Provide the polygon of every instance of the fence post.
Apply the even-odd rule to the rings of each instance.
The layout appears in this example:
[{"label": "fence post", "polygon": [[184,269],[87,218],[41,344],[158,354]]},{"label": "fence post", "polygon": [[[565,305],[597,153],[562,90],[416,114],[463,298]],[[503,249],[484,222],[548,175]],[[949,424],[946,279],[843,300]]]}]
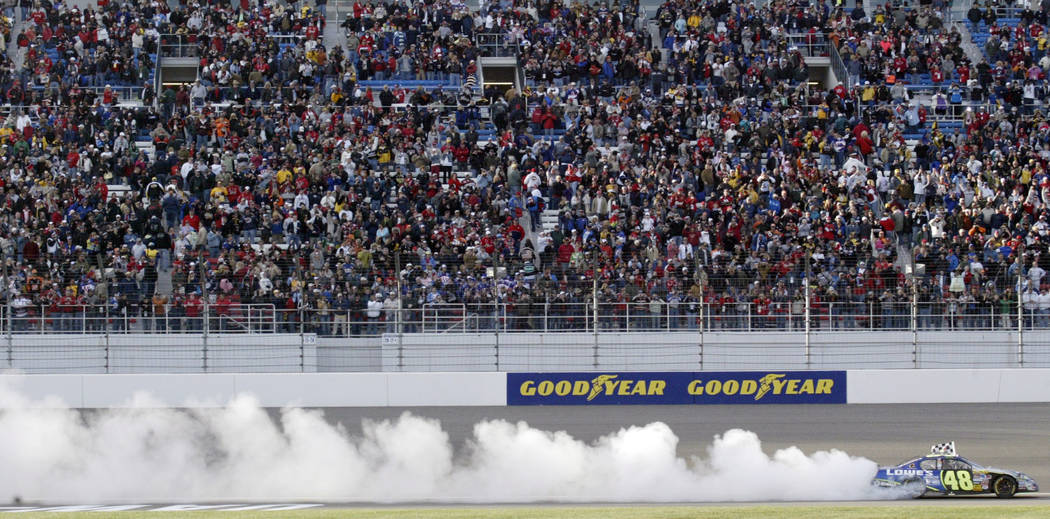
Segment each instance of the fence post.
[{"label": "fence post", "polygon": [[[594,334],[598,334],[598,316],[599,310],[598,301],[597,278],[597,272],[592,280],[592,312],[593,320],[592,322]],[[597,345],[597,336],[595,339]],[[587,320],[585,315],[585,321]],[[586,314],[586,307],[585,312]]]},{"label": "fence post", "polygon": [[300,344],[299,353],[300,361],[299,365],[301,373],[304,372],[305,356],[305,309],[301,304],[299,308],[300,334],[299,332]]},{"label": "fence post", "polygon": [[1022,276],[1023,264],[1019,270],[1018,268],[1017,299],[1018,312],[1017,337],[1017,345],[1018,367],[1024,367],[1024,352],[1023,331],[1024,327],[1023,306],[1022,296],[1021,294],[1023,282]]},{"label": "fence post", "polygon": [[[499,322],[497,318],[497,322],[495,334],[495,371],[500,371],[500,343]],[[500,305],[497,301],[496,305],[497,307],[497,317],[500,313]],[[505,312],[505,307],[503,308],[504,312]]]},{"label": "fence post", "polygon": [[699,369],[703,371],[704,361],[704,343],[705,321],[705,304],[703,300],[703,288],[701,284],[699,307]]},{"label": "fence post", "polygon": [[810,289],[812,281],[810,275],[810,263],[809,263],[811,252],[806,250],[805,263],[805,318],[804,352],[807,369],[811,363],[811,299]]},{"label": "fence post", "polygon": [[910,307],[911,315],[911,326],[913,346],[912,352],[913,358],[913,368],[918,368],[918,353],[917,320],[917,286],[913,278],[912,287],[912,298]]},{"label": "fence post", "polygon": [[107,301],[104,305],[104,318],[103,322],[105,337],[105,361],[106,373],[110,373],[110,343],[109,320],[109,305]]},{"label": "fence post", "polygon": [[205,292],[205,297],[203,303],[202,352],[202,368],[204,372],[208,372],[208,337],[210,325],[210,314],[209,303]]},{"label": "fence post", "polygon": [[5,301],[5,309],[7,313],[6,317],[7,327],[6,335],[7,343],[7,368],[13,368],[13,321],[11,301],[10,302],[10,295]]}]

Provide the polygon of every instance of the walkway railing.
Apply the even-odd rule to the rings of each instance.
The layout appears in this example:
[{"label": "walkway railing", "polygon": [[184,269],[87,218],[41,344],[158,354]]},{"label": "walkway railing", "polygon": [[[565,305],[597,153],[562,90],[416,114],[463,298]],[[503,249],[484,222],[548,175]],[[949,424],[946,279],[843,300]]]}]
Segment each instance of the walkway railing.
[{"label": "walkway railing", "polygon": [[54,304],[40,305],[26,304],[16,299],[5,307],[0,307],[3,318],[0,322],[0,329],[9,334],[70,334],[93,335],[144,333],[174,334],[241,333],[248,334],[277,333],[280,316],[273,304],[212,304],[200,302],[189,302],[185,304],[164,303],[156,305],[151,302],[128,306],[76,304]]},{"label": "walkway railing", "polygon": [[835,45],[829,44],[828,48],[831,61],[832,70],[838,80],[848,89],[852,89],[856,84],[857,78],[850,76],[838,50]]},{"label": "walkway railing", "polygon": [[460,333],[575,332],[598,333],[662,332],[700,333],[710,331],[735,332],[806,331],[923,331],[990,330],[1009,331],[1050,329],[1050,309],[1024,303],[1019,310],[1016,301],[976,302],[961,298],[942,301],[902,301],[812,302],[807,306],[803,299],[754,302],[742,301],[707,303],[657,299],[642,302],[572,302],[526,302],[427,304],[419,308],[386,307],[371,312],[366,308],[318,308],[278,309],[272,304],[135,305],[117,310],[109,305],[21,305],[17,302],[1,309],[0,331],[11,334],[210,333],[270,334],[275,333],[314,333],[322,337],[364,337],[392,333]]},{"label": "walkway railing", "polygon": [[488,33],[480,32],[475,34],[475,44],[484,55],[491,56],[516,56],[520,54],[520,47],[518,41],[512,39],[505,33],[500,32]]},{"label": "walkway railing", "polygon": [[784,35],[784,38],[790,48],[797,49],[805,57],[825,57],[829,56],[829,49],[834,46],[829,44],[824,34],[819,33],[795,33]]}]

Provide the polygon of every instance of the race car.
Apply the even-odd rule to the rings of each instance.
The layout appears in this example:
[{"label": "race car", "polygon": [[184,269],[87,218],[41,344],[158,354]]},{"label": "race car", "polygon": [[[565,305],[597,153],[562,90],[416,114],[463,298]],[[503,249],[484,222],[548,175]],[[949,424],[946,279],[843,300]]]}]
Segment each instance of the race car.
[{"label": "race car", "polygon": [[986,493],[994,493],[1001,498],[1013,497],[1017,492],[1038,492],[1038,486],[1032,478],[1025,474],[1014,471],[981,466],[957,455],[954,441],[932,446],[930,454],[908,461],[896,466],[879,468],[872,483],[880,487],[901,488],[912,491],[916,497],[924,495],[960,495]]}]

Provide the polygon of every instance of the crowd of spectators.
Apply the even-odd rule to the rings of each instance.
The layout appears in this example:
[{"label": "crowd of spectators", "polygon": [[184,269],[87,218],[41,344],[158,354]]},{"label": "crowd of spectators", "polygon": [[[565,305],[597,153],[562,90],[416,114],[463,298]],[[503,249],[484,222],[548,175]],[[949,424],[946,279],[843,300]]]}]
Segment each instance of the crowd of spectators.
[{"label": "crowd of spectators", "polygon": [[[177,331],[200,329],[205,311],[226,331],[260,328],[342,335],[418,330],[476,315],[470,326],[559,329],[601,328],[785,328],[801,326],[807,313],[817,326],[897,328],[919,327],[1012,327],[1020,300],[1030,326],[1050,326],[1049,280],[1050,126],[1044,105],[1004,92],[994,67],[970,63],[937,3],[908,10],[883,5],[870,15],[805,1],[771,1],[758,10],[745,1],[669,1],[655,15],[660,41],[651,41],[635,2],[562,5],[558,2],[483,5],[476,13],[457,3],[356,3],[342,26],[350,33],[347,46],[323,46],[324,6],[206,6],[108,2],[91,11],[45,4],[29,10],[4,80],[10,114],[1,126],[0,240],[5,292],[17,329],[71,330],[133,327]],[[202,64],[200,82],[155,93],[143,103],[119,102],[103,85],[139,84],[150,55],[173,43],[187,44]],[[471,61],[482,54],[471,34],[498,32],[517,44],[528,80],[526,89],[470,89]],[[936,99],[900,87],[936,70],[965,93],[959,131],[942,131],[924,120]],[[856,88],[812,86],[801,43],[830,40],[862,79]],[[398,85],[403,80],[448,79],[450,74],[468,85],[448,93]],[[377,93],[358,85],[367,78],[388,82]],[[924,133],[917,142],[905,142],[908,129]],[[1044,90],[1045,75],[1029,79]]]}]

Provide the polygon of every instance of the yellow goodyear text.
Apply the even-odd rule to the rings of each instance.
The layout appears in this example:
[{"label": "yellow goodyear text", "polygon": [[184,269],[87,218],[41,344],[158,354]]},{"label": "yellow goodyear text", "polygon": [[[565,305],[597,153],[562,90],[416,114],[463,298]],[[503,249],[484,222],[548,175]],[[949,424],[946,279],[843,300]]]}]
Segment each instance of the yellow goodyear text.
[{"label": "yellow goodyear text", "polygon": [[519,390],[521,396],[584,396],[588,402],[601,395],[612,396],[654,396],[663,395],[667,385],[666,380],[656,379],[625,379],[615,375],[602,374],[591,380],[578,380],[574,381],[566,380],[527,380],[521,383]]},{"label": "yellow goodyear text", "polygon": [[707,395],[711,396],[724,395],[730,396],[739,395],[753,395],[755,401],[760,400],[768,394],[779,395],[809,395],[832,394],[834,380],[825,378],[786,378],[786,374],[778,373],[771,373],[756,379],[739,379],[709,380],[695,379],[690,382],[687,389],[689,394],[696,396]]}]

